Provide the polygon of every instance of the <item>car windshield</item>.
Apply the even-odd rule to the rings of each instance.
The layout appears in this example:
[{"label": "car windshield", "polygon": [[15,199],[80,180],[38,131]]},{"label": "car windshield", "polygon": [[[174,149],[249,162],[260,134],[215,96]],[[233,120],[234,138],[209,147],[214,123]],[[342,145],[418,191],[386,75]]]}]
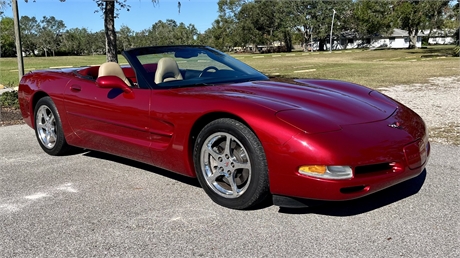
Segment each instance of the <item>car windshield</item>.
[{"label": "car windshield", "polygon": [[132,49],[125,52],[125,55],[132,65],[144,75],[147,82],[155,88],[169,88],[202,85],[210,85],[223,83],[242,82],[258,80],[265,80],[268,78],[256,70],[228,55],[208,47],[174,46],[169,47],[149,47]]}]

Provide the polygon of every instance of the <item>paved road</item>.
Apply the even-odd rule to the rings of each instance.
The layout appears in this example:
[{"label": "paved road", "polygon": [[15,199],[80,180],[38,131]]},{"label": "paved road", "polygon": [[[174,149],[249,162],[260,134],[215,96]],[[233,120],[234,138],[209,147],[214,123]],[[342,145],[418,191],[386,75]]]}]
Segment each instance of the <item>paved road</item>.
[{"label": "paved road", "polygon": [[433,145],[431,158],[425,173],[410,181],[357,201],[328,205],[312,209],[288,210],[269,205],[256,210],[246,211],[234,211],[215,205],[204,193],[195,180],[186,178],[152,167],[103,154],[90,152],[63,157],[52,157],[45,154],[36,142],[33,130],[24,125],[0,128],[0,257],[100,257],[104,256],[135,257],[177,257],[181,256],[230,257],[460,257],[460,211],[459,207],[460,171],[460,147]]}]

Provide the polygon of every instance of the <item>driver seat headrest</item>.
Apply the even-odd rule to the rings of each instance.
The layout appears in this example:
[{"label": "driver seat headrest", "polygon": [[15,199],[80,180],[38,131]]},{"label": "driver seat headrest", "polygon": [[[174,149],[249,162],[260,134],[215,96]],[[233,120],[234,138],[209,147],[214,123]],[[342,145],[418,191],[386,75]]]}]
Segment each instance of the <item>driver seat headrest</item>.
[{"label": "driver seat headrest", "polygon": [[157,69],[155,75],[155,83],[158,84],[164,82],[172,81],[177,80],[183,80],[183,78],[176,62],[173,58],[167,57],[166,57],[159,59]]}]

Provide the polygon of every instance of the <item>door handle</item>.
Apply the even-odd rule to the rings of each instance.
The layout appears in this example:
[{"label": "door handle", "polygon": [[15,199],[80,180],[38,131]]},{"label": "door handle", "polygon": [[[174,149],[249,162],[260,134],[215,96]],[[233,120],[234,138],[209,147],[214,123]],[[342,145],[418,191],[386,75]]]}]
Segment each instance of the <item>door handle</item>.
[{"label": "door handle", "polygon": [[76,84],[70,86],[71,91],[76,91],[77,92],[81,91],[81,86],[79,85],[74,85]]}]

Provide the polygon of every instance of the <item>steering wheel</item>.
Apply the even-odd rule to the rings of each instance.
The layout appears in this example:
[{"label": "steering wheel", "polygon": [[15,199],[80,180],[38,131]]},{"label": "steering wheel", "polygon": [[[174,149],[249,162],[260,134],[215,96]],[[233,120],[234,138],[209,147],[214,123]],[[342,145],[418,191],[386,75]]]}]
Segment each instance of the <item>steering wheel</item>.
[{"label": "steering wheel", "polygon": [[199,77],[201,77],[210,70],[214,70],[216,71],[220,70],[216,67],[214,66],[209,66],[205,68],[204,68],[202,72],[200,73]]}]

